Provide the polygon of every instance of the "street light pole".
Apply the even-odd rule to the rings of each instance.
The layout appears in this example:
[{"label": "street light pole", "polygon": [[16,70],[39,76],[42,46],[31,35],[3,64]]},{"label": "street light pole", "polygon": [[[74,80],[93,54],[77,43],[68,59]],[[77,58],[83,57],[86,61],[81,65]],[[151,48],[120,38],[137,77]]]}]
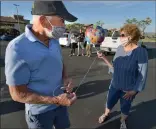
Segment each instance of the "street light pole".
[{"label": "street light pole", "polygon": [[14,4],[13,4],[16,8],[17,11],[18,24],[19,29],[20,33],[21,33],[19,20],[18,13],[18,8],[17,7],[20,5]]}]

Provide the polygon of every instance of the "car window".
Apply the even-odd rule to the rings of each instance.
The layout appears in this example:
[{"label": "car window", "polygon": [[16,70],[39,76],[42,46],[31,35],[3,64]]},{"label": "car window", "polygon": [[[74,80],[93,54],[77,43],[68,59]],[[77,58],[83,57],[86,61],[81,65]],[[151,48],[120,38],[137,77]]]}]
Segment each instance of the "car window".
[{"label": "car window", "polygon": [[116,38],[120,36],[120,32],[119,31],[115,31],[112,36],[114,38]]},{"label": "car window", "polygon": [[63,34],[62,38],[68,38],[68,34]]}]

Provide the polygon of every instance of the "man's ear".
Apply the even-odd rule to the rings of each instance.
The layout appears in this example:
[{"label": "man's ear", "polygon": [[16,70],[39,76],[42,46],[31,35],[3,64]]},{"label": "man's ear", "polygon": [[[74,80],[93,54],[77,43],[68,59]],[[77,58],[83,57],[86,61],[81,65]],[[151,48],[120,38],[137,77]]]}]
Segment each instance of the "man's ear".
[{"label": "man's ear", "polygon": [[45,16],[40,16],[39,20],[41,25],[42,25],[43,28],[47,28],[47,23],[48,25],[47,20]]}]

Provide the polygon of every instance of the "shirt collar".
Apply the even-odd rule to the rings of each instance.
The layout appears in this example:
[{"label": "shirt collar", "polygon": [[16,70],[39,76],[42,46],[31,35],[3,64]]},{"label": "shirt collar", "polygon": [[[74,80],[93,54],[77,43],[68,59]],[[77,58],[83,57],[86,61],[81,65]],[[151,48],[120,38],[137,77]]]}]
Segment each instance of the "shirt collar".
[{"label": "shirt collar", "polygon": [[[42,43],[32,32],[31,30],[32,26],[33,25],[28,24],[30,25],[26,25],[25,30],[25,34],[28,39],[32,42],[36,42],[37,41],[41,43]],[[54,39],[50,39],[49,43],[50,42],[51,43],[53,41],[58,41]],[[43,44],[44,44],[44,43],[43,42]]]},{"label": "shirt collar", "polygon": [[35,35],[33,34],[31,30],[32,26],[33,25],[26,25],[25,30],[25,34],[28,39],[33,42],[39,41]]}]

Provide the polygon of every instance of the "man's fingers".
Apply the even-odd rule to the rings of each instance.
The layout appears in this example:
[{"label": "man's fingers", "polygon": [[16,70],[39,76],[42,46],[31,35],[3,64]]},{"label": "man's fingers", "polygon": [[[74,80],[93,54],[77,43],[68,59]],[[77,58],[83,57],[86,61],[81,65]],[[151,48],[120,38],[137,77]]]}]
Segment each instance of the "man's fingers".
[{"label": "man's fingers", "polygon": [[67,92],[72,92],[73,90],[73,86],[68,86],[66,89]]},{"label": "man's fingers", "polygon": [[72,105],[77,99],[77,97],[75,93],[71,93],[71,99],[70,100]]}]

